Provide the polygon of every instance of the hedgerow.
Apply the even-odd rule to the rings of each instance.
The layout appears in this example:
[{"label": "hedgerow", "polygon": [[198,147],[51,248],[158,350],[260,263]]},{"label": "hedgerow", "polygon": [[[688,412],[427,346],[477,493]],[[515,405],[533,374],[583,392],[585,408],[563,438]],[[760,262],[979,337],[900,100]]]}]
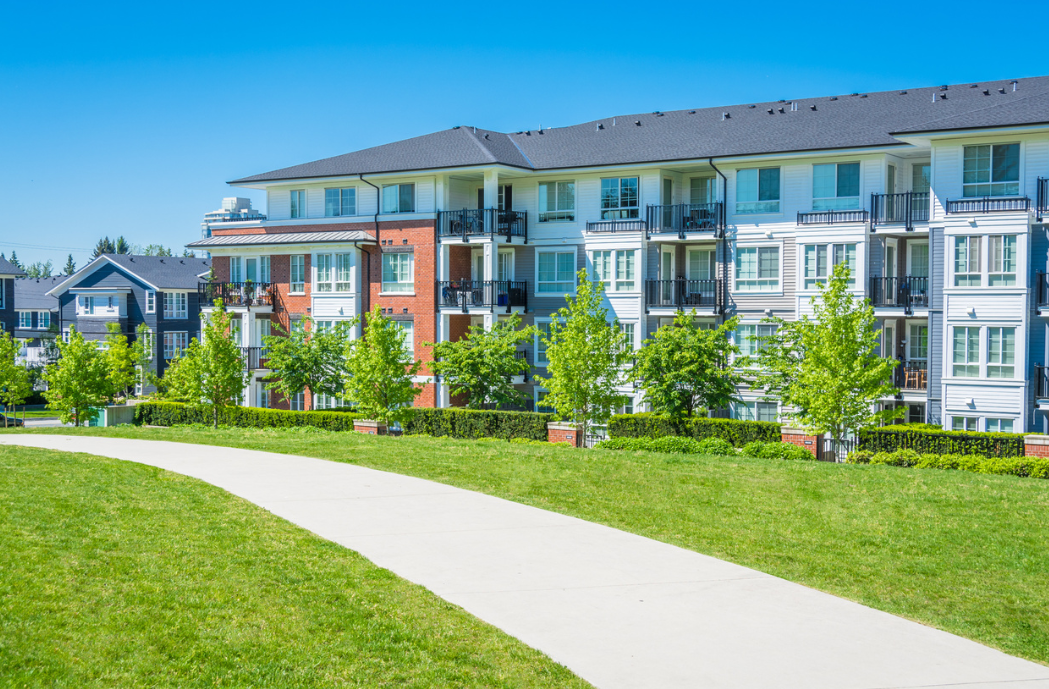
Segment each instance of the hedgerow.
[{"label": "hedgerow", "polygon": [[956,431],[948,431],[926,428],[902,427],[890,426],[881,428],[861,430],[858,434],[858,449],[874,452],[894,452],[898,450],[908,449],[920,454],[961,455],[979,455],[987,457],[1021,457],[1025,455],[1023,434]]},{"label": "hedgerow", "polygon": [[[352,431],[354,419],[360,417],[356,414],[344,411],[312,411],[306,412],[278,410],[250,407],[220,407],[218,413],[218,425],[245,428],[289,428],[309,426],[332,431]],[[213,413],[211,405],[191,405],[167,402],[137,404],[135,408],[135,424],[140,425],[168,426],[197,424],[213,426]]]},{"label": "hedgerow", "polygon": [[416,408],[412,417],[402,424],[405,434],[421,434],[436,437],[447,437],[467,439],[487,437],[508,440],[519,438],[541,441],[547,441],[547,423],[555,421],[557,417],[553,414],[484,410],[475,410],[456,408]]},{"label": "hedgerow", "polygon": [[646,437],[632,438],[625,437],[609,439],[596,444],[594,449],[647,451],[669,453],[718,455],[733,455],[737,453],[731,444],[720,438],[707,438],[703,440],[673,436],[668,436],[659,438],[650,438]]},{"label": "hedgerow", "polygon": [[791,460],[815,460],[815,456],[809,451],[802,447],[787,442],[770,442],[754,441],[743,446],[742,451],[744,455],[757,458]]},{"label": "hedgerow", "polygon": [[672,436],[691,438],[698,440],[706,438],[721,438],[737,448],[753,441],[779,441],[781,437],[781,427],[779,423],[726,419],[698,418],[680,419],[649,413],[634,414],[613,416],[609,421],[608,431],[610,438],[658,438]]},{"label": "hedgerow", "polygon": [[1049,479],[1049,458],[1031,457],[986,457],[977,455],[918,453],[912,450],[905,449],[892,452],[877,452],[861,451],[850,453],[846,461],[855,464],[877,464],[901,467],[924,468],[967,471],[977,473]]}]

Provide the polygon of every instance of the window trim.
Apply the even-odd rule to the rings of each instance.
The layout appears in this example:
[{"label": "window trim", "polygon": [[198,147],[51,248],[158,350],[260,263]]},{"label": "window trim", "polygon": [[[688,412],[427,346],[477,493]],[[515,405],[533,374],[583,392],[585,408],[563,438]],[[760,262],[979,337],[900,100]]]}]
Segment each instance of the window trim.
[{"label": "window trim", "polygon": [[[856,210],[861,208],[861,200],[863,196],[863,175],[862,164],[858,161],[848,161],[844,162],[824,163],[813,164],[811,173],[812,189],[812,210],[816,212],[825,211],[850,210]],[[834,166],[835,197],[816,197],[816,167]],[[841,183],[839,167],[843,165],[857,166],[857,196],[839,196]],[[855,202],[851,205],[840,205],[833,203],[828,203],[826,207],[820,207],[818,202],[831,202],[843,199]]]},{"label": "window trim", "polygon": [[[310,282],[306,280],[306,269],[305,254],[293,254],[289,256],[289,295],[304,295],[306,292],[306,285]],[[300,281],[295,281],[295,259],[300,259],[301,263],[300,270],[301,270]],[[296,285],[301,286],[301,289],[296,290]]]},{"label": "window trim", "polygon": [[[987,265],[987,288],[1017,288],[1018,274],[1019,237],[1014,234],[994,234],[988,236]],[[1008,240],[1012,240],[1012,271],[996,270],[995,240],[999,240],[1001,244],[1003,264],[1004,269],[1005,248]],[[1011,278],[1010,284],[993,284],[994,278],[1005,279]]]},{"label": "window trim", "polygon": [[304,189],[293,189],[289,190],[289,219],[304,219],[308,217],[308,191]]},{"label": "window trim", "polygon": [[[416,263],[414,260],[414,252],[387,252],[381,254],[380,269],[380,294],[394,296],[410,296],[414,294],[415,288],[415,277]],[[401,256],[407,256],[408,263],[409,281],[403,281],[399,280],[392,282],[387,282],[384,275],[385,271],[385,264],[388,257],[397,258],[399,263]],[[401,291],[390,291],[386,285],[407,285],[411,288]]]},{"label": "window trim", "polygon": [[[777,329],[776,324],[764,323],[755,321],[753,322],[744,322],[738,323],[736,328],[732,333],[732,341],[734,345],[740,349],[739,357],[756,356],[760,351],[758,342],[753,342],[754,351],[746,354],[743,347],[744,342],[739,333],[740,328],[748,327],[754,327],[754,334],[747,337],[758,339],[763,336],[760,331],[761,327],[771,329],[771,334],[775,333]],[[747,347],[751,346],[751,342],[747,342]]]},{"label": "window trim", "polygon": [[[162,355],[165,361],[169,361],[180,355],[189,346],[189,340],[188,331],[165,331],[163,334],[163,342]],[[169,335],[173,339],[171,353],[169,357],[168,340]],[[174,340],[181,339],[183,343],[182,347],[176,349]],[[182,338],[175,338],[181,334]]]},{"label": "window trim", "polygon": [[[25,330],[33,329],[33,311],[27,310],[17,310],[18,318],[18,329]],[[25,317],[28,317],[28,324],[24,323]]]},{"label": "window trim", "polygon": [[153,290],[145,290],[145,314],[156,314],[156,292]]},{"label": "window trim", "polygon": [[[1015,380],[1017,365],[1017,326],[1010,326],[989,325],[984,328],[987,347],[986,352],[986,362],[985,377],[990,380]],[[1012,331],[1012,363],[1005,363],[992,361],[992,346],[993,338],[992,331],[998,331],[999,339],[999,358],[1004,358],[1004,337],[1005,331]],[[998,369],[1000,374],[1006,368],[1012,369],[1012,375],[1007,376],[1001,375],[991,376],[992,368]]]},{"label": "window trim", "polygon": [[[963,235],[954,235],[951,245],[951,256],[950,260],[951,272],[951,282],[953,287],[970,288],[983,288],[984,259],[982,245],[983,235],[965,234]],[[970,269],[973,262],[972,253],[972,245],[976,247],[975,270],[958,271],[958,257],[959,239],[964,242],[966,255],[965,262]],[[959,278],[964,277],[969,281],[969,284],[959,284]]]},{"label": "window trim", "polygon": [[[379,200],[380,214],[387,215],[411,213],[415,213],[418,205],[416,184],[413,182],[403,182],[401,183],[387,184],[382,186]],[[385,201],[387,189],[397,188],[397,210],[385,210],[386,205]],[[402,197],[402,193],[400,187],[409,186],[412,188],[412,197],[411,208],[407,210],[402,209],[401,205]]]},{"label": "window trim", "polygon": [[[604,177],[600,179],[599,192],[599,207],[601,220],[636,219],[640,217],[641,186],[639,176],[631,176],[627,177]],[[634,206],[623,206],[623,180],[634,180],[636,195]],[[617,192],[615,201],[617,205],[606,207],[604,190],[606,182],[616,181]]]},{"label": "window trim", "polygon": [[[612,248],[595,248],[588,250],[588,260],[592,278],[595,282],[600,281],[605,285],[605,295],[617,295],[636,294],[640,292],[638,276],[638,258],[636,249]],[[607,279],[598,280],[596,254],[604,252],[609,252],[609,274]],[[627,262],[632,261],[633,279],[619,278],[619,262],[621,254],[628,257]],[[620,283],[632,285],[627,289],[620,289]]]},{"label": "window trim", "polygon": [[[321,252],[313,254],[312,261],[313,284],[312,289],[314,293],[327,295],[334,293],[334,277],[335,279],[334,267],[335,261],[333,253],[327,252]],[[325,259],[327,259],[328,280],[321,280],[321,266],[325,263]]]},{"label": "window trim", "polygon": [[[166,320],[185,320],[189,318],[188,299],[188,292],[182,291],[162,291],[163,299],[163,318]],[[170,296],[175,303],[175,308],[169,312],[168,303]],[[176,308],[180,306],[179,301],[181,302],[182,309]],[[177,298],[181,296],[181,300]]]},{"label": "window trim", "polygon": [[[961,164],[962,184],[962,197],[967,199],[988,197],[993,198],[1003,198],[1018,196],[1023,192],[1024,147],[1023,142],[1017,141],[963,145],[962,150]],[[966,150],[985,146],[989,148],[988,182],[965,182],[965,160]],[[1017,179],[1011,180],[994,181],[993,177],[994,171],[994,148],[1001,146],[1010,146],[1014,144],[1017,148]],[[1016,184],[1016,191],[1002,194],[993,194],[991,187],[997,184],[1003,185],[1010,184]],[[977,193],[967,194],[968,189],[980,186],[988,186],[988,193],[984,194]]]},{"label": "window trim", "polygon": [[[553,319],[552,317],[536,317],[533,322],[536,327],[536,332],[533,337],[534,367],[544,368],[550,363],[548,358],[540,358],[540,338],[544,335],[540,326],[549,326]],[[545,349],[543,351],[545,355]]]},{"label": "window trim", "polygon": [[[41,330],[45,330],[49,329],[51,322],[51,312],[48,310],[38,310],[36,313],[36,322],[37,324],[36,329]],[[46,317],[46,325],[44,322]]]},{"label": "window trim", "polygon": [[[760,243],[737,244],[734,250],[731,269],[732,289],[733,293],[740,293],[746,295],[778,295],[783,294],[783,272],[784,254],[782,242],[764,242]],[[740,251],[753,249],[757,251],[756,258],[760,257],[761,248],[776,248],[778,254],[776,285],[758,289],[739,289],[740,278],[738,274]],[[759,281],[763,278],[758,277],[752,279],[748,278],[745,280]]]},{"label": "window trim", "polygon": [[[535,293],[536,297],[544,296],[551,296],[555,297],[567,294],[575,294],[578,287],[578,245],[572,245],[571,248],[556,249],[550,250],[535,250]],[[557,261],[556,254],[570,254],[572,257],[572,281],[571,291],[566,292],[555,290],[541,290],[540,285],[557,284],[563,284],[568,281],[561,280],[545,281],[539,281],[540,265],[540,255],[549,254],[555,255],[555,278],[557,269]]]},{"label": "window trim", "polygon": [[[734,214],[739,215],[773,215],[782,213],[783,181],[782,166],[767,166],[765,167],[755,167],[739,168],[735,170],[734,181]],[[752,201],[740,201],[740,174],[754,169],[757,176],[756,183],[757,198]],[[778,170],[778,184],[776,199],[761,199],[761,170]],[[744,204],[750,204],[757,206],[763,203],[770,204],[775,203],[775,207],[747,209],[740,208]]]},{"label": "window trim", "polygon": [[[563,179],[557,180],[541,181],[537,183],[537,223],[575,222],[577,209],[576,184],[576,179]],[[557,186],[563,184],[572,185],[572,201],[571,208],[562,208],[556,207],[559,196]],[[543,185],[554,185],[555,210],[544,210],[540,201]],[[564,216],[560,217],[548,218],[549,215]]]},{"label": "window trim", "polygon": [[[325,217],[352,217],[358,214],[357,186],[353,186],[339,187],[328,187],[324,188]],[[335,212],[329,212],[329,192],[337,192],[338,207]],[[347,213],[345,192],[353,191],[353,213]]]},{"label": "window trim", "polygon": [[[974,325],[952,325],[950,336],[950,377],[970,379],[981,377],[983,352],[983,327]],[[966,332],[965,348],[966,360],[962,362],[955,362],[956,346],[956,334],[959,329],[964,329],[968,331],[976,331],[975,340],[977,347],[975,362],[968,357],[970,332]],[[975,375],[959,375],[955,370],[960,366],[971,368],[976,367]]]},{"label": "window trim", "polygon": [[[848,253],[848,247],[853,247],[853,255],[854,261],[850,262],[850,282],[848,286],[850,290],[859,290],[863,282],[860,275],[863,263],[860,256],[860,242],[814,242],[812,243],[798,243],[798,249],[800,260],[799,281],[797,287],[798,291],[805,292],[819,292],[819,285],[826,285],[834,270],[838,264],[835,260],[838,252],[838,247],[842,247],[847,263]],[[818,257],[817,261],[817,275],[810,277],[808,271],[807,250],[811,247],[816,247],[817,254],[821,247],[825,249],[827,253],[826,275],[818,276]]]}]

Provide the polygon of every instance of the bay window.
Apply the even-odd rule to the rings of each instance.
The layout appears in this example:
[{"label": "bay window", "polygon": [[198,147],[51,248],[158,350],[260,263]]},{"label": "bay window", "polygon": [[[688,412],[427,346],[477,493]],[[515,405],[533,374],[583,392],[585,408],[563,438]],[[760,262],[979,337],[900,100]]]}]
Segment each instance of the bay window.
[{"label": "bay window", "polygon": [[990,260],[988,282],[988,286],[1012,286],[1016,285],[1017,255],[1017,239],[1015,235],[1001,235],[989,237],[989,256]]},{"label": "bay window", "polygon": [[813,211],[829,210],[858,209],[860,205],[860,163],[813,164]]},{"label": "bay window", "polygon": [[816,289],[818,285],[825,284],[827,279],[833,272],[833,268],[843,262],[850,268],[849,287],[855,287],[857,276],[856,244],[829,244],[827,245],[805,245],[804,250],[804,289]]},{"label": "bay window", "polygon": [[575,251],[567,252],[538,252],[537,257],[538,275],[536,292],[561,294],[572,293],[575,289]]},{"label": "bay window", "polygon": [[539,184],[538,194],[539,222],[575,221],[575,196],[574,181],[557,181],[555,182],[543,182]]},{"label": "bay window", "polygon": [[767,246],[765,247],[738,247],[736,255],[736,271],[735,290],[742,291],[761,292],[778,291],[780,287],[779,275],[780,271],[780,250],[778,246]]},{"label": "bay window", "polygon": [[952,359],[953,367],[952,372],[955,377],[978,377],[980,372],[979,358],[980,354],[980,327],[964,327],[954,326],[953,331],[953,350]]},{"label": "bay window", "polygon": [[332,254],[319,254],[315,256],[316,266],[316,291],[321,292],[333,292],[333,281],[332,258]]},{"label": "bay window", "polygon": [[988,331],[988,355],[987,378],[1014,378],[1015,352],[1015,328],[991,327]]},{"label": "bay window", "polygon": [[349,292],[353,291],[353,287],[351,278],[352,254],[335,254],[335,292]]},{"label": "bay window", "polygon": [[780,209],[780,167],[756,168],[738,170],[736,174],[736,214],[778,213]]},{"label": "bay window", "polygon": [[603,284],[606,292],[611,291],[612,273],[612,262],[613,251],[610,250],[592,251],[592,261],[594,273],[594,280]]},{"label": "bay window", "polygon": [[627,178],[613,178],[601,180],[601,219],[633,219],[639,217],[639,204],[638,181],[637,176]]},{"label": "bay window", "polygon": [[382,292],[409,293],[414,291],[414,281],[413,272],[414,254],[409,252],[401,252],[397,253],[386,253],[382,255]]},{"label": "bay window", "polygon": [[1005,144],[965,146],[963,156],[963,197],[1002,196],[1019,195],[1019,186],[1020,148],[1018,143]]},{"label": "bay window", "polygon": [[972,287],[981,285],[980,251],[980,236],[959,236],[954,239],[954,286],[967,286]]}]

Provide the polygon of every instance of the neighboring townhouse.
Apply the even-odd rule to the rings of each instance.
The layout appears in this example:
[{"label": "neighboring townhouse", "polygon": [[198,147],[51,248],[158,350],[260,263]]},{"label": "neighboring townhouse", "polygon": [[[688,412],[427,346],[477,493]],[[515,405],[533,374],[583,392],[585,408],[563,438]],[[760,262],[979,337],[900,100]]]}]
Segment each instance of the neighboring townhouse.
[{"label": "neighboring townhouse", "polygon": [[153,369],[158,375],[162,375],[169,361],[187,347],[189,342],[200,334],[201,294],[200,285],[206,281],[211,267],[210,260],[195,258],[104,254],[53,287],[46,294],[58,300],[58,329],[66,339],[72,326],[87,339],[101,341],[107,336],[109,324],[116,323],[131,342],[137,339],[139,325],[146,325],[147,350],[152,353]]},{"label": "neighboring townhouse", "polygon": [[13,333],[17,324],[17,317],[15,311],[15,280],[26,275],[24,271],[4,258],[0,258],[0,332]]},{"label": "neighboring townhouse", "polygon": [[16,315],[16,324],[15,335],[22,343],[22,357],[27,366],[42,366],[46,364],[48,344],[53,341],[58,330],[59,314],[59,300],[48,293],[70,276],[53,276],[45,278],[36,278],[26,277],[15,280],[14,298]]},{"label": "neighboring townhouse", "polygon": [[[1049,248],[1044,219],[1049,213],[1049,77],[1032,78],[612,117],[570,127],[505,133],[461,127],[234,181],[232,185],[266,190],[268,220],[214,225],[212,238],[191,245],[216,255],[216,274],[234,283],[246,279],[221,261],[254,257],[260,276],[263,257],[283,262],[298,251],[295,302],[288,277],[272,278],[290,319],[325,308],[315,297],[337,292],[335,274],[354,296],[336,317],[353,317],[373,303],[410,326],[418,357],[427,359],[419,341],[459,339],[470,324],[489,324],[516,311],[542,330],[576,287],[576,271],[584,267],[605,284],[610,312],[636,345],[684,309],[711,327],[734,315],[742,319],[734,337],[744,353],[753,353],[770,315],[792,320],[811,312],[810,300],[838,262],[851,265],[855,295],[870,298],[883,329],[883,353],[899,360],[896,395],[880,403],[906,407],[907,419],[975,430],[1048,430],[1049,386],[1046,382]],[[773,420],[781,414],[780,406],[744,389],[729,413],[734,417]],[[450,405],[446,387],[428,376],[422,404]],[[538,339],[521,354],[542,374],[546,356]],[[522,379],[521,388],[539,402],[546,391]],[[629,409],[642,405],[634,390],[625,386]]]}]

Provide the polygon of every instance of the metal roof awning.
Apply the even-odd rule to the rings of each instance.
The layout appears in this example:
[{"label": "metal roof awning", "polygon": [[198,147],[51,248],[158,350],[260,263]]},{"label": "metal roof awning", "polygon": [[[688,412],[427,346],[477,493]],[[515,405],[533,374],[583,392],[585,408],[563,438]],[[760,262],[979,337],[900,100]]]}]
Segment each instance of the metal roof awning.
[{"label": "metal roof awning", "polygon": [[355,242],[376,242],[375,238],[369,233],[358,230],[352,231],[332,231],[288,233],[264,233],[229,235],[218,235],[187,244],[186,247],[205,249],[223,247],[233,247],[259,245],[290,244],[340,243]]}]

